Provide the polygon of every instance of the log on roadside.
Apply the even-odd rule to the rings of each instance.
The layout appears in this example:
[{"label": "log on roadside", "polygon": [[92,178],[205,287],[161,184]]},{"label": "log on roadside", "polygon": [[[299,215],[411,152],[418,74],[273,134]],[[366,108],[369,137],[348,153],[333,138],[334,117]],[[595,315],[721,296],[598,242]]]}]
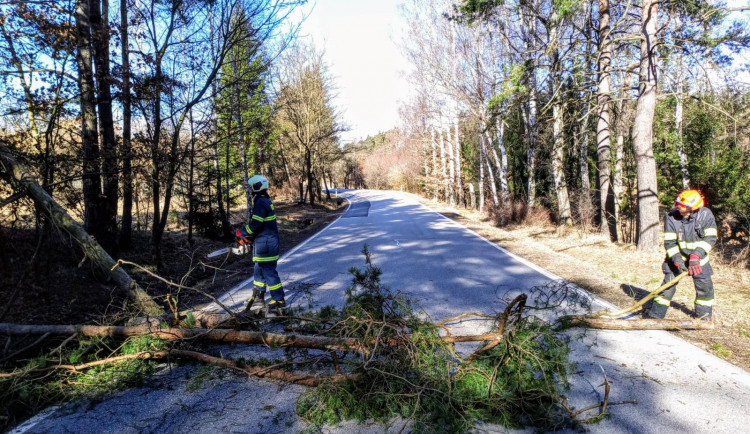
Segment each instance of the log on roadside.
[{"label": "log on roadside", "polygon": [[163,314],[163,309],[120,267],[116,267],[116,263],[106,251],[74,220],[70,216],[37,182],[25,166],[17,161],[7,147],[0,145],[0,164],[4,170],[0,170],[0,174],[7,178],[15,188],[20,189],[32,198],[38,209],[48,215],[53,224],[67,233],[78,243],[87,258],[107,275],[116,285],[120,289],[126,291],[130,300],[147,315],[157,316]]},{"label": "log on roadside", "polygon": [[[157,325],[147,324],[136,326],[55,325],[32,325],[5,323],[0,323],[0,335],[19,336],[46,334],[61,335],[80,334],[84,336],[117,337],[121,338],[144,335],[152,336],[166,340],[197,340],[228,343],[239,343],[280,347],[289,346],[293,347],[324,350],[353,351],[366,355],[370,353],[368,348],[358,339],[275,333],[229,329],[179,328],[169,328],[159,329]],[[497,342],[503,339],[502,334],[497,332],[475,335],[453,335],[440,337],[445,343],[470,342]],[[407,341],[402,339],[389,338],[380,342],[394,346],[403,345]]]},{"label": "log on roadside", "polygon": [[240,343],[262,345],[273,347],[282,347],[287,346],[312,349],[366,352],[358,340],[350,338],[332,338],[326,337],[246,331],[229,329],[204,329],[200,328],[184,329],[175,328],[159,329],[153,328],[146,325],[129,327],[123,326],[62,325],[29,325],[0,323],[0,334],[13,336],[49,333],[59,335],[68,335],[76,333],[86,336],[115,337],[125,337],[147,335],[166,340],[197,340],[227,343]]},{"label": "log on roadside", "polygon": [[695,319],[691,320],[657,319],[631,319],[633,320],[604,318],[584,315],[572,315],[559,318],[562,329],[579,326],[600,329],[623,330],[710,330],[714,328],[713,322]]}]

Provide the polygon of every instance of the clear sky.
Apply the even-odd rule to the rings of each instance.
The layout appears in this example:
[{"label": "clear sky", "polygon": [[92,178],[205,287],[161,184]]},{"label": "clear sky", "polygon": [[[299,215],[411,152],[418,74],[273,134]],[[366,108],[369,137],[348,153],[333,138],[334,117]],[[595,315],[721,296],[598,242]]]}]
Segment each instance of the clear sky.
[{"label": "clear sky", "polygon": [[404,99],[409,89],[401,75],[408,68],[396,43],[400,41],[403,20],[398,11],[398,6],[404,0],[314,0],[304,7],[309,16],[302,26],[300,35],[311,37],[317,49],[322,49],[337,91],[336,104],[343,114],[344,122],[350,127],[350,131],[342,135],[344,142],[373,135],[398,125],[398,108],[400,99]]}]

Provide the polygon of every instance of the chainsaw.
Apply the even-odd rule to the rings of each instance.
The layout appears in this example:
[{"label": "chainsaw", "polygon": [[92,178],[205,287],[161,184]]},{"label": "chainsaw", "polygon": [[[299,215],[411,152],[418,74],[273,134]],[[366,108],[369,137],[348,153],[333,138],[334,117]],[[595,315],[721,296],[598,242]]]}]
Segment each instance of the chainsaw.
[{"label": "chainsaw", "polygon": [[230,253],[237,255],[242,255],[247,253],[251,251],[252,247],[252,243],[242,242],[238,244],[236,243],[231,246],[216,250],[211,252],[206,255],[207,258],[212,258],[216,257]]}]

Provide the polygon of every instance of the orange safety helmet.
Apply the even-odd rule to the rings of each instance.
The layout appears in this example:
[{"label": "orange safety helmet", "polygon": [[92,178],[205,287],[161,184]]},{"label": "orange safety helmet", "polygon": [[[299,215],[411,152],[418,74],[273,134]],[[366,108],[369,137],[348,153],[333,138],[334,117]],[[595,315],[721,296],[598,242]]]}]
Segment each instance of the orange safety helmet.
[{"label": "orange safety helmet", "polygon": [[692,189],[682,191],[675,200],[675,206],[683,211],[691,212],[696,211],[706,205],[704,199],[698,190]]}]

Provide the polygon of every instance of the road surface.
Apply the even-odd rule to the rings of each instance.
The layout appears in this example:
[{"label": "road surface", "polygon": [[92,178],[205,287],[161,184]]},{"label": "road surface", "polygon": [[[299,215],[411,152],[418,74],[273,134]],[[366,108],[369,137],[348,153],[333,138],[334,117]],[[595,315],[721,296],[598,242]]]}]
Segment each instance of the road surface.
[{"label": "road surface", "polygon": [[[347,191],[342,194],[351,202],[346,212],[334,223],[281,258],[278,269],[288,293],[287,300],[312,306],[343,305],[345,289],[351,285],[350,267],[363,267],[362,245],[367,244],[374,264],[383,270],[381,283],[412,296],[434,321],[471,311],[490,313],[502,310],[508,297],[535,288],[552,288],[559,278],[503,250],[469,230],[419,204],[412,196],[395,192],[369,191]],[[610,402],[634,400],[638,403],[609,406],[609,417],[586,428],[595,433],[737,433],[750,431],[750,374],[664,331],[613,331],[576,329],[570,330],[571,360],[577,364],[571,376],[571,389],[565,393],[573,407],[580,408],[603,400],[603,376],[611,382]],[[296,432],[306,426],[294,416],[294,398],[305,389],[297,386],[279,386],[271,381],[250,379],[229,372],[219,379],[215,371],[196,387],[196,366],[162,370],[151,387],[121,392],[92,405],[70,405],[55,409],[19,428],[17,432],[90,432],[103,433],[182,432],[186,427],[201,432]],[[252,282],[250,278],[221,299],[225,305],[238,309],[250,294]],[[222,352],[223,356],[252,358],[277,356],[280,351],[260,351],[227,346]],[[352,423],[330,428],[327,432],[382,432],[382,427]],[[575,305],[568,305],[547,314],[551,317],[577,310]],[[583,292],[583,297],[593,301],[595,310],[612,307]],[[480,331],[484,324],[468,322],[464,331]],[[507,432],[503,427],[481,427],[492,432]]]}]

